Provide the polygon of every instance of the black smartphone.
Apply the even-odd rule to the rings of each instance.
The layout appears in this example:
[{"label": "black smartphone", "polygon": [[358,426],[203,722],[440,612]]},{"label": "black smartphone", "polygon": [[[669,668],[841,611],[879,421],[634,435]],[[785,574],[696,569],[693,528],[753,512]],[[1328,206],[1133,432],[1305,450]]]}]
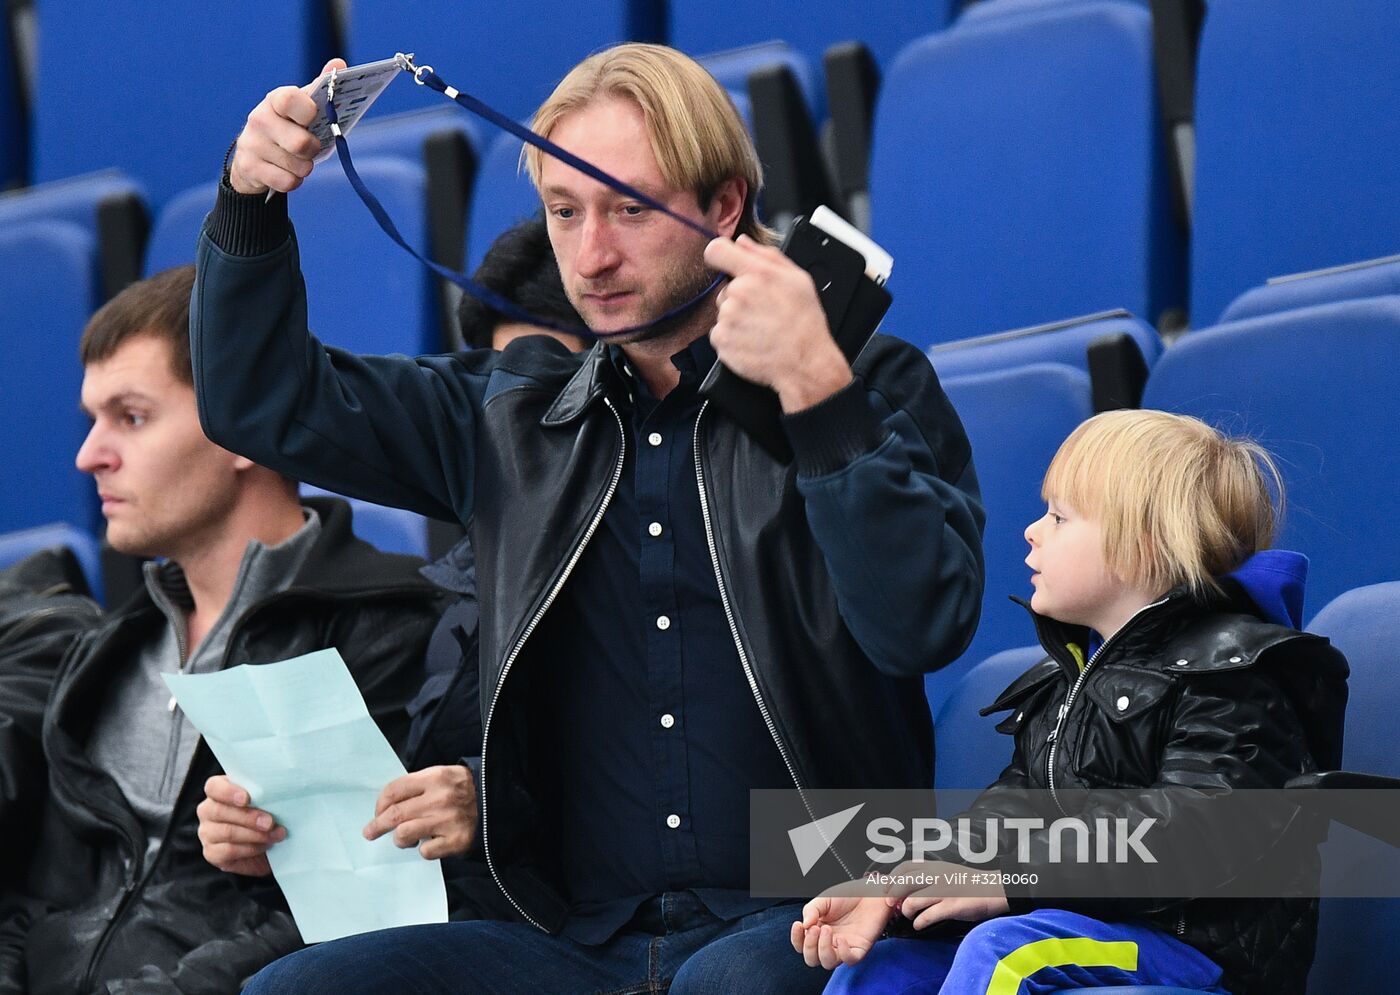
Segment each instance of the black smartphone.
[{"label": "black smartphone", "polygon": [[[878,280],[867,273],[871,265],[865,254],[819,224],[821,208],[811,218],[801,217],[793,224],[781,248],[784,253],[812,276],[827,319],[828,327],[849,363],[854,361],[876,330],[892,299],[883,285],[883,275],[888,274],[888,263],[884,264]],[[780,462],[789,463],[794,456],[781,421],[782,411],[775,391],[742,378],[717,361],[699,387],[701,395],[709,398]]]}]

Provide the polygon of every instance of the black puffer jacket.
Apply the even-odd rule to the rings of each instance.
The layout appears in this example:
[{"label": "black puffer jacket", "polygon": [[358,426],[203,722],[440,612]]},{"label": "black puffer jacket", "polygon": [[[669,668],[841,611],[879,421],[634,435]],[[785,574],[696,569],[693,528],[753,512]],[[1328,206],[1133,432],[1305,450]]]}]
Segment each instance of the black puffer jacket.
[{"label": "black puffer jacket", "polygon": [[[139,822],[115,782],[88,760],[85,743],[111,673],[168,623],[143,586],[131,602],[77,642],[62,663],[44,719],[43,745],[48,774],[48,793],[22,893],[6,895],[0,926],[0,994],[29,990],[31,995],[141,992],[232,993],[258,968],[301,945],[299,936],[272,879],[243,879],[217,871],[203,860],[195,813],[206,779],[220,770],[210,750],[201,742],[175,805],[167,835],[153,860],[144,860],[145,841]],[[422,684],[422,652],[443,605],[443,593],[418,575],[419,559],[381,553],[352,535],[349,508],[341,501],[312,499],[323,523],[319,537],[291,587],[252,606],[236,623],[224,655],[224,664],[276,661],[331,646],[339,648],[377,723],[397,749],[404,741],[408,726],[407,704]]]},{"label": "black puffer jacket", "polygon": [[[1244,592],[1226,580],[1227,598],[1204,606],[1177,590],[1141,612],[1101,648],[1081,673],[1073,649],[1087,646],[1088,632],[1034,615],[1040,641],[1051,656],[1016,680],[984,713],[1012,710],[997,729],[1015,737],[1013,762],[973,806],[976,814],[1017,815],[1026,789],[1053,789],[1068,799],[1079,789],[1170,788],[1195,789],[1144,793],[1140,815],[1152,815],[1165,828],[1174,816],[1183,819],[1196,790],[1277,789],[1296,774],[1340,766],[1348,668],[1344,657],[1324,638],[1260,620]],[[1052,906],[1104,919],[1142,919],[1184,940],[1219,964],[1234,995],[1302,995],[1315,947],[1318,903],[1314,898],[1074,899],[1021,887],[1007,889],[1013,915]],[[1307,857],[1286,870],[1278,894],[1304,894],[1319,872],[1314,824],[1291,823],[1280,832],[1305,834],[1287,839],[1290,851]],[[1216,863],[1217,881],[1245,869],[1231,860],[1258,859],[1270,843],[1256,837],[1240,846],[1204,847],[1199,860]],[[1063,884],[1071,870],[1057,867],[1047,878]]]}]

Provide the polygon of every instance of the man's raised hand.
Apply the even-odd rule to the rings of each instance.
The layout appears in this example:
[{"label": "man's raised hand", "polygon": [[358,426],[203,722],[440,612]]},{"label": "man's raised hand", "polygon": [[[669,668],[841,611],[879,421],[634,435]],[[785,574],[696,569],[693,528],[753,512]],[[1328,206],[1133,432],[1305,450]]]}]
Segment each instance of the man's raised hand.
[{"label": "man's raised hand", "polygon": [[[287,193],[299,187],[312,170],[314,157],[320,152],[320,143],[308,129],[318,115],[318,109],[307,88],[284,86],[270,91],[248,116],[246,125],[237,141],[229,172],[230,185],[240,194],[261,194],[271,190]],[[337,58],[326,63],[323,73],[348,67],[344,60]]]},{"label": "man's raised hand", "polygon": [[852,370],[828,329],[826,317],[811,276],[779,250],[741,235],[736,241],[718,237],[709,243],[704,254],[706,265],[733,277],[720,292],[717,319],[709,337],[719,359],[736,375],[776,390],[785,412],[798,411],[821,402],[848,385],[852,379]]}]

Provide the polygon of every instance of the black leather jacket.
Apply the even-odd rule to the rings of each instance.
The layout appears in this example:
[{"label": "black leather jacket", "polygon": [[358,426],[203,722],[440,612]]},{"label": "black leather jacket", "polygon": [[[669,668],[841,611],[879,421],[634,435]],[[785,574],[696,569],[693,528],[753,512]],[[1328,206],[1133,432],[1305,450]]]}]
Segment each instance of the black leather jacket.
[{"label": "black leather jacket", "polygon": [[[305,293],[283,199],[242,198],[225,188],[200,240],[191,328],[197,396],[206,433],[223,446],[331,490],[470,524],[480,599],[481,839],[487,863],[518,914],[543,930],[558,930],[567,912],[548,859],[557,825],[547,808],[553,743],[527,725],[534,677],[532,633],[567,581],[621,478],[626,436],[616,401],[628,390],[600,344],[582,357],[541,336],[518,339],[507,349],[418,358],[355,356],[319,344],[307,331]],[[858,382],[828,402],[786,420],[798,460],[779,464],[730,421],[707,405],[695,428],[695,471],[713,564],[742,664],[761,713],[797,787],[928,787],[933,774],[932,730],[921,676],[958,657],[975,629],[982,591],[981,510],[967,438],[925,355],[908,343],[877,335],[855,365]],[[281,362],[276,378],[266,375],[269,355]]]},{"label": "black leather jacket", "polygon": [[10,893],[23,878],[33,843],[34,815],[43,802],[46,789],[41,740],[44,712],[58,664],[76,638],[101,623],[101,608],[87,596],[88,586],[75,556],[64,548],[39,551],[0,572],[0,896]]},{"label": "black leather jacket", "polygon": [[[6,896],[0,926],[0,993],[230,993],[264,964],[300,946],[299,936],[272,879],[241,879],[214,869],[203,860],[195,810],[207,779],[221,769],[201,741],[175,805],[167,835],[153,859],[146,861],[144,832],[116,783],[88,759],[84,743],[110,674],[168,622],[142,586],[129,602],[73,644],[59,668],[42,727],[49,793],[38,815],[37,841],[22,888]],[[340,500],[310,499],[323,520],[320,535],[291,587],[252,606],[238,621],[224,654],[225,664],[283,659],[330,646],[339,648],[378,725],[396,747],[404,741],[408,724],[406,706],[422,682],[422,652],[443,605],[442,593],[418,575],[418,559],[381,553],[351,535],[349,507]]]},{"label": "black leather jacket", "polygon": [[[1226,580],[1229,599],[1202,606],[1179,590],[1139,613],[1092,657],[1082,675],[1068,645],[1087,646],[1087,632],[1032,613],[1040,639],[1050,656],[1013,682],[983,714],[1011,709],[997,729],[1016,738],[1012,763],[974,805],[975,813],[1005,815],[1016,806],[1018,789],[1156,788],[1213,789],[1281,788],[1292,775],[1340,766],[1348,668],[1344,657],[1323,638],[1259,620],[1246,596]],[[1141,918],[1201,950],[1224,969],[1226,986],[1237,995],[1302,994],[1316,942],[1317,899],[1200,897],[1191,900],[1037,897],[1034,887],[1007,889],[1013,915],[1044,906],[1082,912],[1100,919]],[[1279,873],[1297,875],[1280,886],[1301,891],[1318,876],[1318,826],[1293,824],[1280,831],[1309,834],[1291,853],[1306,852],[1309,858]],[[1202,850],[1201,862],[1217,862],[1213,879],[1228,880],[1240,849]],[[1174,816],[1170,791],[1142,796],[1160,825]],[[1250,846],[1252,858],[1269,849],[1269,840],[1255,839]]]}]

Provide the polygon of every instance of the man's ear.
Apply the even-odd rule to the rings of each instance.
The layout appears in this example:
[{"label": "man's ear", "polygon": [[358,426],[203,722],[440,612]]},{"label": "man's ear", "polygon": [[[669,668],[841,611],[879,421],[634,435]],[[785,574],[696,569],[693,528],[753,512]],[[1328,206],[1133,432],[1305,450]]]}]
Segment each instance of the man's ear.
[{"label": "man's ear", "polygon": [[711,198],[709,208],[706,213],[713,229],[725,237],[734,237],[741,221],[748,192],[747,181],[740,177],[733,177],[721,182],[716,188]]}]

